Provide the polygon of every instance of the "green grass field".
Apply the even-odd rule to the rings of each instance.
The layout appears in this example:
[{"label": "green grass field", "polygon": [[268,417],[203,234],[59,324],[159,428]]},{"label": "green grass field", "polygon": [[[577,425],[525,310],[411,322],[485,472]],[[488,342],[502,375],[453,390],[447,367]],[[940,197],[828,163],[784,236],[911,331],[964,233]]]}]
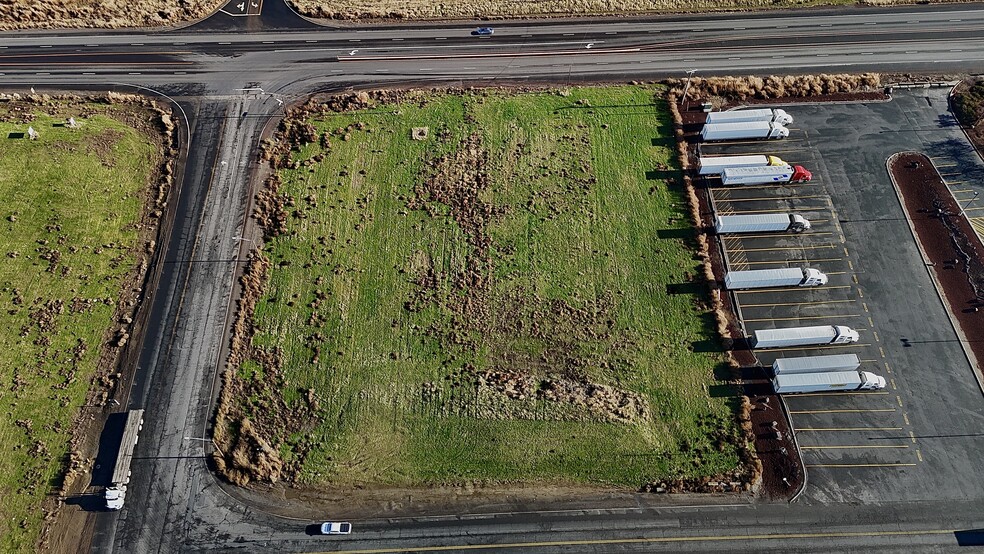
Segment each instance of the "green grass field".
[{"label": "green grass field", "polygon": [[[66,119],[37,113],[30,125],[40,133],[40,139],[10,138],[10,133],[26,133],[27,124],[0,122],[0,195],[4,200],[0,213],[0,305],[0,374],[3,380],[0,398],[0,476],[0,552],[33,552],[41,523],[41,503],[64,471],[72,422],[81,412],[112,316],[123,278],[133,270],[137,221],[150,174],[160,161],[159,149],[138,131],[102,114],[83,119],[74,111],[81,128],[76,130],[60,126]],[[120,106],[94,106],[85,108],[99,112],[125,110]],[[0,116],[9,115],[9,106],[0,103]]]},{"label": "green grass field", "polygon": [[[731,398],[710,396],[714,368],[724,357],[713,349],[712,317],[703,306],[702,288],[689,285],[700,273],[677,172],[672,170],[674,147],[668,111],[653,88],[626,86],[517,94],[439,95],[327,117],[311,123],[331,136],[328,150],[313,142],[294,155],[308,165],[282,171],[283,191],[293,200],[286,232],[264,246],[272,265],[268,288],[256,307],[254,346],[279,353],[288,405],[300,405],[311,388],[321,417],[276,428],[264,393],[243,398],[240,414],[259,427],[288,463],[295,464],[299,482],[342,487],[367,484],[398,486],[472,481],[582,483],[636,487],[657,478],[712,476],[738,468],[738,435]],[[265,366],[250,360],[238,369],[243,382],[264,379]],[[426,140],[410,139],[415,127],[428,127]],[[667,293],[675,285],[686,293]]]}]

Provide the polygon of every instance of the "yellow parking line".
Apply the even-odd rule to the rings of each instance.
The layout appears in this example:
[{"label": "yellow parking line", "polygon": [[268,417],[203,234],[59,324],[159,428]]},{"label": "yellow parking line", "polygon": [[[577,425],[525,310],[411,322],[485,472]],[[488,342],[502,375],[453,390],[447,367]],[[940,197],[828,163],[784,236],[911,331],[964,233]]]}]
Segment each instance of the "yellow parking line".
[{"label": "yellow parking line", "polygon": [[463,551],[496,550],[516,550],[531,551],[535,548],[554,548],[565,546],[591,546],[614,545],[690,543],[727,543],[741,541],[777,541],[805,540],[813,544],[819,544],[817,539],[891,537],[949,535],[956,533],[955,529],[902,530],[870,530],[855,532],[778,533],[770,534],[712,535],[638,537],[602,539],[560,540],[533,542],[507,542],[491,544],[444,545],[411,547],[407,546],[349,550],[335,550],[333,554],[396,554]]},{"label": "yellow parking line", "polygon": [[956,172],[952,173],[940,173],[940,176],[945,178],[948,177],[961,175],[961,173],[959,172]]},{"label": "yellow parking line", "polygon": [[799,414],[803,415],[808,414],[841,413],[858,413],[881,412],[896,412],[896,408],[889,408],[887,409],[839,409],[817,410],[789,411],[790,414]]},{"label": "yellow parking line", "polygon": [[871,468],[878,467],[912,467],[918,465],[914,463],[894,463],[878,464],[874,463],[872,464],[805,464],[805,467],[810,468],[860,468],[867,467]]},{"label": "yellow parking line", "polygon": [[[784,263],[796,263],[807,264],[817,262],[833,262],[842,261],[844,258],[819,258],[821,259],[800,260],[796,259],[790,260],[785,260]],[[748,261],[744,262],[745,264],[754,265],[770,264],[781,263],[774,260],[768,261]]]},{"label": "yellow parking line", "polygon": [[798,302],[784,303],[749,304],[742,304],[741,308],[766,307],[793,306],[820,305],[829,304],[833,303],[854,302],[854,300],[832,300],[830,301]]},{"label": "yellow parking line", "polygon": [[958,164],[955,163],[939,164],[934,163],[935,167],[939,168],[948,167],[954,167]]},{"label": "yellow parking line", "polygon": [[797,432],[833,432],[844,431],[848,432],[865,431],[901,431],[902,427],[861,427],[857,428],[811,428],[793,429]]},{"label": "yellow parking line", "polygon": [[[726,143],[728,146],[737,145],[761,145],[763,141],[759,140],[755,140],[751,141],[729,141]],[[782,144],[788,144],[794,142],[801,142],[805,139],[797,139],[787,138],[782,140]],[[801,149],[793,151],[803,151]],[[776,152],[774,149],[770,153]],[[791,150],[786,150],[787,153]]]},{"label": "yellow parking line", "polygon": [[[757,209],[751,210],[732,210],[729,214],[757,214],[780,213],[787,213],[791,211],[810,212],[826,211],[830,209],[826,207],[817,207],[815,208],[799,208],[792,210],[788,208],[780,209],[773,209],[761,210]],[[814,220],[810,219],[811,223]]]},{"label": "yellow parking line", "polygon": [[835,248],[835,245],[803,245],[795,247],[777,247],[765,248],[743,249],[744,252],[757,252],[780,251],[790,251],[812,249]]},{"label": "yellow parking line", "polygon": [[[831,344],[824,345],[820,345],[799,347],[768,349],[767,352],[784,352],[795,351],[812,350],[821,348],[828,349],[839,349],[857,347],[869,346],[872,344],[866,343],[850,343],[852,344],[830,345]],[[876,393],[868,393],[871,394],[878,394]],[[807,396],[801,394],[800,396]]]},{"label": "yellow parking line", "polygon": [[960,180],[956,181],[951,181],[946,184],[950,186],[961,184],[966,184],[966,181]]},{"label": "yellow parking line", "polygon": [[783,321],[820,319],[849,318],[864,317],[864,314],[841,314],[837,315],[807,316],[780,318],[766,318],[744,319],[745,323],[752,322]]},{"label": "yellow parking line", "polygon": [[910,445],[833,445],[829,446],[801,446],[801,450],[815,450],[838,449],[869,449],[867,448],[876,449],[908,449]]},{"label": "yellow parking line", "polygon": [[984,210],[984,207],[973,207],[969,208],[966,208],[962,211],[966,212],[964,213],[969,212],[983,210]]},{"label": "yellow parking line", "polygon": [[826,195],[802,195],[804,196],[784,197],[765,197],[728,199],[729,202],[760,201],[775,200],[786,200],[809,199],[826,198]]},{"label": "yellow parking line", "polygon": [[920,450],[918,448],[916,451],[917,459],[921,462],[923,462],[924,461]]},{"label": "yellow parking line", "polygon": [[[833,286],[811,287],[799,287],[777,288],[768,289],[770,288],[757,289],[741,290],[733,291],[739,294],[747,293],[764,292],[772,293],[779,292],[793,292],[805,289],[810,290],[832,290],[837,289],[852,288],[852,285],[835,285]],[[850,300],[838,300],[837,302],[852,302],[856,301],[852,299]]]}]

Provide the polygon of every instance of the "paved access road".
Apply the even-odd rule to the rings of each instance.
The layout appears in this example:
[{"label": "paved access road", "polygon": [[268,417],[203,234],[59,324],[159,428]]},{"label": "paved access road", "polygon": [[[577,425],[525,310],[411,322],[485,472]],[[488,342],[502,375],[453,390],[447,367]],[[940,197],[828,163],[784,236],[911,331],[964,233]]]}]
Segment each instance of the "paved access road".
[{"label": "paved access road", "polygon": [[[277,0],[242,7],[240,11],[261,14],[229,17],[239,9],[234,1],[204,23],[168,32],[56,32],[0,34],[0,80],[23,90],[150,87],[175,99],[187,114],[189,153],[177,217],[153,311],[130,405],[147,409],[126,507],[117,514],[98,514],[94,550],[104,552],[296,551],[379,548],[389,552],[443,545],[499,545],[495,550],[589,552],[748,548],[756,551],[909,550],[915,547],[966,544],[979,540],[984,519],[975,463],[966,464],[973,441],[959,436],[955,456],[932,455],[929,438],[921,449],[935,480],[894,499],[886,492],[869,506],[863,492],[889,479],[858,474],[818,491],[803,505],[672,506],[672,499],[628,494],[599,499],[587,507],[565,502],[546,512],[525,512],[523,506],[506,505],[499,514],[359,521],[352,537],[331,540],[305,534],[305,521],[271,517],[232,497],[214,480],[205,465],[207,422],[230,315],[235,269],[251,237],[241,237],[248,206],[253,147],[263,126],[282,112],[281,104],[315,91],[396,83],[553,81],[568,84],[604,79],[625,81],[679,75],[689,68],[711,73],[889,70],[975,71],[984,57],[984,11],[977,5],[621,20],[615,21],[504,23],[491,38],[470,37],[468,25],[406,25],[359,29],[318,27],[294,16]],[[951,401],[960,427],[941,431],[947,419],[912,401],[919,434],[934,435],[947,448],[943,435],[972,435],[981,400],[962,392]],[[866,215],[890,208],[888,195],[852,199],[853,189],[833,188]],[[835,180],[859,164],[845,141],[844,169],[828,159],[818,173]],[[881,232],[878,225],[841,223],[847,235]],[[938,316],[940,308],[925,291],[912,297]],[[932,492],[930,487],[950,479],[969,483]],[[931,380],[933,394],[946,395],[942,377]],[[873,257],[869,271],[882,270],[889,258]],[[892,282],[872,287],[874,296],[900,285]],[[915,391],[920,379],[906,379],[904,391]],[[920,121],[928,137],[939,126]],[[918,323],[901,327],[915,337]],[[897,322],[874,319],[889,329]],[[911,361],[898,354],[900,368]]]}]

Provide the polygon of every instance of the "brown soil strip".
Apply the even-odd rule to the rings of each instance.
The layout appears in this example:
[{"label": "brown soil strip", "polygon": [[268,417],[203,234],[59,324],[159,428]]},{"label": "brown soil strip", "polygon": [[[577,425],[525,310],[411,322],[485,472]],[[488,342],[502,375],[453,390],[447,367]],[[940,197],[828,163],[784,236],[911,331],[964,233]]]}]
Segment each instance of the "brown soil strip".
[{"label": "brown soil strip", "polygon": [[889,161],[888,169],[902,199],[902,203],[952,316],[958,325],[958,334],[976,359],[971,362],[977,367],[977,360],[984,360],[984,261],[984,246],[934,165],[926,155],[914,151],[894,155]]}]

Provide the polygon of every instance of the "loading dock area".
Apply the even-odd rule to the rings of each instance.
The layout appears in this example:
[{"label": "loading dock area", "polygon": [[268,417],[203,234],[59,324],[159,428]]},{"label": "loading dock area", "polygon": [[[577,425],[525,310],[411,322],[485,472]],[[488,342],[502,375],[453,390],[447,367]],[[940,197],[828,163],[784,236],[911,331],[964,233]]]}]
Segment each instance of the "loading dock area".
[{"label": "loading dock area", "polygon": [[[789,139],[701,145],[701,155],[772,154],[813,171],[813,181],[801,184],[725,188],[711,180],[707,192],[717,214],[797,212],[809,219],[813,227],[805,233],[771,233],[721,236],[721,245],[729,270],[764,269],[809,266],[827,273],[830,281],[821,287],[764,289],[732,292],[745,331],[812,325],[847,325],[859,331],[860,340],[854,344],[755,351],[759,362],[768,368],[777,357],[854,353],[862,360],[861,369],[883,375],[888,383],[883,391],[802,394],[785,396],[809,479],[804,501],[884,501],[967,497],[982,492],[979,476],[984,475],[984,397],[910,232],[884,165],[889,156],[904,149],[922,151],[949,169],[958,200],[971,200],[984,190],[984,168],[946,109],[946,91],[926,89],[899,93],[890,103],[785,106],[795,119]],[[978,207],[984,222],[984,197],[967,208]]]}]

